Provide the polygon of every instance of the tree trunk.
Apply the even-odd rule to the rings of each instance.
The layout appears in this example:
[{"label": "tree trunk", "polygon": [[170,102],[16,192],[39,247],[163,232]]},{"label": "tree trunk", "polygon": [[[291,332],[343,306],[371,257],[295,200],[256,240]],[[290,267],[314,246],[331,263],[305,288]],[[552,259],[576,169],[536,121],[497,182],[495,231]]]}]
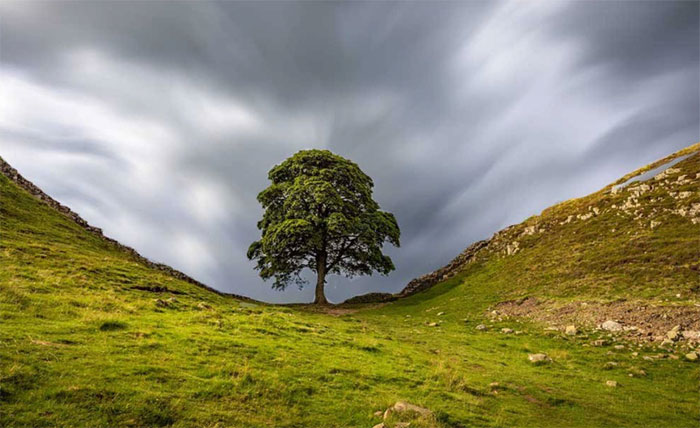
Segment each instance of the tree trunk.
[{"label": "tree trunk", "polygon": [[321,305],[327,305],[328,303],[324,291],[326,271],[326,254],[322,254],[317,257],[317,282],[315,292],[315,297],[314,304]]}]

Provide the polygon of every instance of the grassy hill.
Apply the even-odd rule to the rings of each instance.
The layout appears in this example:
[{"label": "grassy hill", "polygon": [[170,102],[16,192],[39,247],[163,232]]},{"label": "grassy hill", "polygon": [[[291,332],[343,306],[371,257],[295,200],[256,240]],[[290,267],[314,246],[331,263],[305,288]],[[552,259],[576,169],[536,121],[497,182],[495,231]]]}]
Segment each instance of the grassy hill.
[{"label": "grassy hill", "polygon": [[[698,345],[692,333],[700,330],[700,145],[695,145],[619,180],[616,185],[675,159],[683,159],[659,175],[618,188],[612,185],[584,198],[564,202],[501,232],[445,269],[420,279],[396,301],[320,309],[304,306],[273,306],[219,294],[149,262],[80,224],[0,174],[0,427],[132,426],[221,427],[371,427],[383,421],[375,414],[402,400],[430,409],[432,414],[394,413],[384,423],[387,428],[411,421],[411,427],[562,427],[621,426],[696,427],[700,422],[700,364],[685,357]],[[606,319],[619,322],[620,332],[597,328]],[[531,363],[529,354],[546,353],[544,363]],[[562,330],[572,324],[578,331],[571,336]],[[678,323],[678,337],[666,335]]]}]

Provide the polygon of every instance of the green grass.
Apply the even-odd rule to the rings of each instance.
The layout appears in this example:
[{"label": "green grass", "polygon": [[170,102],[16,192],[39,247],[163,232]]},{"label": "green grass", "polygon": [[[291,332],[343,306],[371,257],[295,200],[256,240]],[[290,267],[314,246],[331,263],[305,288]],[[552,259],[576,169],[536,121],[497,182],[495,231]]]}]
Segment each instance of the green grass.
[{"label": "green grass", "polygon": [[[521,251],[509,257],[490,252],[456,276],[423,293],[383,306],[361,306],[357,312],[336,316],[307,307],[252,304],[216,294],[144,266],[119,249],[87,232],[0,176],[0,427],[111,427],[115,426],[236,427],[371,427],[381,421],[372,414],[402,399],[435,411],[432,420],[414,420],[411,426],[466,427],[696,427],[700,423],[699,364],[670,359],[647,361],[641,357],[659,351],[641,347],[636,358],[630,350],[583,346],[600,335],[591,331],[587,340],[544,331],[541,325],[515,320],[491,323],[485,316],[487,308],[502,300],[529,295],[565,300],[596,298],[663,299],[682,291],[688,304],[695,303],[700,227],[674,214],[663,217],[663,225],[653,230],[612,214],[559,226],[558,221],[593,204],[612,204],[624,195],[596,194],[552,208],[523,224],[552,224],[547,233],[521,238]],[[534,367],[527,359],[528,353],[546,352],[554,362]],[[678,165],[698,172],[700,155]],[[504,326],[524,332],[520,335],[499,333]],[[619,388],[606,387],[605,380],[617,380]],[[487,331],[476,331],[479,322],[491,325]],[[155,302],[175,297],[165,308]],[[641,368],[647,376],[629,377]],[[620,363],[610,370],[605,364],[611,361]],[[145,291],[164,287],[172,292]]]}]

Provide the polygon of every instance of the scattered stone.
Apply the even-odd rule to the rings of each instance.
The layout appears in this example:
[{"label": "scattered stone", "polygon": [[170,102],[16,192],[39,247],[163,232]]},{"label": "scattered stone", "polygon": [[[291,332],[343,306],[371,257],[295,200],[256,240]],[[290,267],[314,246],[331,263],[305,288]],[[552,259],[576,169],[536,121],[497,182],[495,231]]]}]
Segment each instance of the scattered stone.
[{"label": "scattered stone", "polygon": [[154,299],[156,306],[166,308],[164,307],[169,307],[170,305],[167,301],[160,299]]},{"label": "scattered stone", "polygon": [[379,410],[375,412],[374,411],[374,416],[377,417],[382,417],[382,416],[384,412],[380,410]]},{"label": "scattered stone", "polygon": [[687,340],[700,340],[700,331],[688,330],[686,330],[682,332],[682,336]]},{"label": "scattered stone", "polygon": [[501,332],[505,334],[510,334],[514,332],[512,329],[508,328],[503,328],[502,327]]},{"label": "scattered stone", "polygon": [[570,336],[574,336],[579,333],[575,325],[567,325],[565,329],[565,334]]},{"label": "scattered stone", "polygon": [[437,316],[440,316],[445,315],[445,312],[441,312],[437,313]]},{"label": "scattered stone", "polygon": [[695,352],[691,352],[687,354],[686,353],[685,357],[687,360],[692,361],[697,361],[699,357],[697,353]]},{"label": "scattered stone", "polygon": [[659,346],[662,347],[672,346],[674,342],[672,340],[668,339],[664,339]]},{"label": "scattered stone", "polygon": [[631,368],[628,374],[629,377],[643,377],[647,375],[647,373],[643,370],[641,369]]},{"label": "scattered stone", "polygon": [[608,343],[609,342],[603,339],[597,339],[599,340],[594,340],[592,343],[593,346],[599,347],[606,346]]},{"label": "scattered stone", "polygon": [[622,325],[615,321],[609,320],[604,322],[601,326],[602,329],[609,331],[614,331],[614,332],[623,330],[622,329]]},{"label": "scattered stone", "polygon": [[672,341],[676,341],[680,339],[681,337],[680,331],[681,327],[678,324],[666,333],[667,340],[668,339]]},{"label": "scattered stone", "polygon": [[197,306],[197,308],[204,310],[209,310],[213,308],[208,304],[204,302],[199,302]]},{"label": "scattered stone", "polygon": [[402,401],[398,401],[392,406],[387,409],[384,413],[383,417],[385,420],[393,413],[400,413],[411,412],[416,413],[422,416],[428,416],[432,414],[431,410],[412,404]]},{"label": "scattered stone", "polygon": [[438,323],[436,322],[431,322],[427,324],[430,327],[434,327],[438,326]]},{"label": "scattered stone", "polygon": [[171,297],[167,299],[167,302],[172,303],[176,303],[178,301],[175,297]]},{"label": "scattered stone", "polygon": [[499,382],[491,382],[489,385],[490,388],[495,389],[499,388],[500,386]]},{"label": "scattered stone", "polygon": [[538,353],[534,354],[528,354],[528,358],[530,362],[537,364],[540,363],[545,363],[551,361],[551,358],[546,355],[547,354],[541,353]]},{"label": "scattered stone", "polygon": [[611,362],[606,362],[604,366],[604,369],[608,370],[614,368],[618,366],[619,364],[618,362],[614,362],[610,361]]},{"label": "scattered stone", "polygon": [[618,383],[616,381],[612,380],[608,380],[605,382],[606,386],[611,387],[617,387],[618,385]]},{"label": "scattered stone", "polygon": [[618,350],[622,350],[626,348],[625,347],[624,345],[616,345],[615,344],[614,349]]},{"label": "scattered stone", "polygon": [[475,329],[479,331],[483,331],[487,330],[487,328],[484,324],[480,324],[476,326]]}]

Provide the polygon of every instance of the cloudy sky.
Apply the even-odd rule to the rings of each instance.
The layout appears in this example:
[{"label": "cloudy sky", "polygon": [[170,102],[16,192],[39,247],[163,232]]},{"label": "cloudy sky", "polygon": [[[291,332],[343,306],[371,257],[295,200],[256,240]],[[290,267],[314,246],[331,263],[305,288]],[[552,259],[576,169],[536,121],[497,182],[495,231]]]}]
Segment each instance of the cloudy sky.
[{"label": "cloudy sky", "polygon": [[328,295],[334,302],[368,291],[398,291],[413,277],[439,267],[472,242],[537,213],[555,202],[590,193],[633,169],[700,140],[700,2],[647,1],[369,2],[79,2],[0,1],[0,155],[36,184],[110,235],[156,261],[165,262],[219,289],[274,302],[312,300],[312,287],[275,292],[258,278],[244,252],[259,233],[255,225],[262,213],[254,196],[267,185],[267,170],[301,148],[326,148],[356,161],[375,180],[375,196],[382,208],[395,214],[402,230],[402,247],[388,249],[398,269],[387,277],[329,278]]}]

